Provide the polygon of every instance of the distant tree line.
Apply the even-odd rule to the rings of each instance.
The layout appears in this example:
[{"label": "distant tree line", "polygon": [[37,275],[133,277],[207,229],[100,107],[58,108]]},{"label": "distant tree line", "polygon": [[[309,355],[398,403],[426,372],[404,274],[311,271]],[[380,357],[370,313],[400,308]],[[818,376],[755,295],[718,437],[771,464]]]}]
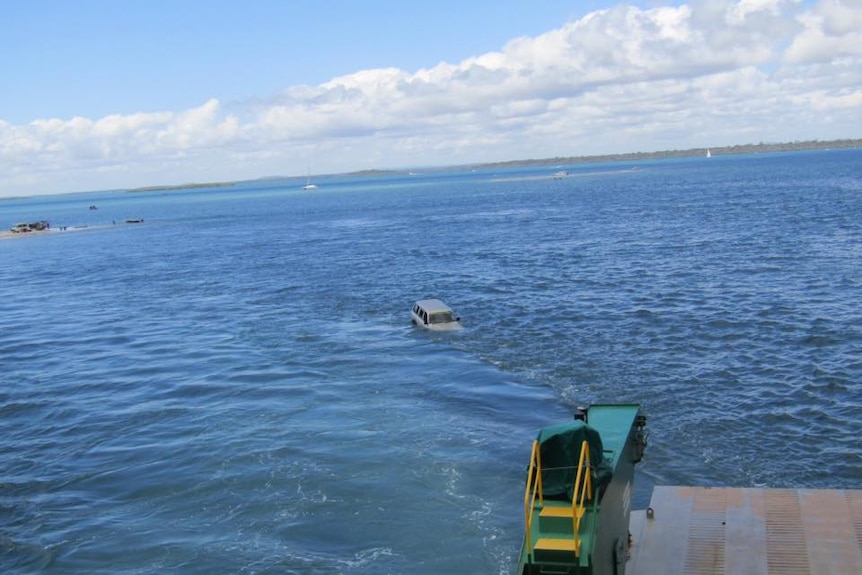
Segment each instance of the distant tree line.
[{"label": "distant tree line", "polygon": [[[676,150],[570,157],[559,157],[539,159],[514,160],[501,162],[427,168],[422,168],[422,172],[426,173],[483,168],[499,168],[525,166],[534,166],[623,161],[629,161],[700,156],[706,155],[708,148],[693,148],[684,150]],[[709,148],[712,155],[726,155],[845,148],[862,148],[862,139],[840,139],[842,140],[821,141],[817,140],[782,143],[762,143]],[[192,183],[175,185],[150,186],[126,190],[132,192],[148,192],[231,186],[239,182]],[[409,174],[408,170],[388,170],[370,169],[341,175],[367,177],[391,174]],[[297,176],[274,176],[261,178],[259,180],[296,180]]]},{"label": "distant tree line", "polygon": [[821,141],[817,140],[780,143],[763,143],[705,148],[696,148],[681,150],[670,150],[654,152],[642,152],[571,157],[558,157],[542,159],[516,160],[470,166],[474,168],[478,167],[487,168],[527,166],[534,165],[551,165],[642,160],[704,156],[708,149],[712,155],[725,155],[832,149],[857,148],[862,147],[862,139],[839,139],[841,140]]}]

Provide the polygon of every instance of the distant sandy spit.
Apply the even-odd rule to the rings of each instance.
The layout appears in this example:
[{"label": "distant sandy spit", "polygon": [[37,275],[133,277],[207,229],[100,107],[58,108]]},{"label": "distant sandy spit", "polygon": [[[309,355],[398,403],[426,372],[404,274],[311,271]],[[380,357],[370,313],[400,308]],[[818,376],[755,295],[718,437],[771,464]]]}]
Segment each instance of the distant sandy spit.
[{"label": "distant sandy spit", "polygon": [[34,231],[23,233],[16,233],[9,231],[0,231],[0,240],[4,240],[8,239],[28,237],[29,236],[39,236],[54,233],[55,230],[45,230],[41,231]]},{"label": "distant sandy spit", "polygon": [[[36,231],[32,231],[20,233],[16,233],[11,231],[0,231],[0,240],[4,240],[22,238],[36,236],[52,235],[91,230],[107,229],[119,226],[119,224],[108,224],[88,226],[65,226],[57,228],[53,227],[49,229]],[[133,220],[125,223],[141,223],[143,220]]]}]

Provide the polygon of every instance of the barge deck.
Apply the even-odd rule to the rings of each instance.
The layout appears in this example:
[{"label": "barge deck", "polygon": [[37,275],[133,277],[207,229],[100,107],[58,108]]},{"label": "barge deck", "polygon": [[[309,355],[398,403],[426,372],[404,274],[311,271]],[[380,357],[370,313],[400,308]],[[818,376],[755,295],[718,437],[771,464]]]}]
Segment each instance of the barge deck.
[{"label": "barge deck", "polygon": [[632,545],[626,572],[632,575],[721,575],[850,575],[862,573],[862,490],[733,488],[662,486],[654,488],[648,510],[632,511],[630,522]]}]

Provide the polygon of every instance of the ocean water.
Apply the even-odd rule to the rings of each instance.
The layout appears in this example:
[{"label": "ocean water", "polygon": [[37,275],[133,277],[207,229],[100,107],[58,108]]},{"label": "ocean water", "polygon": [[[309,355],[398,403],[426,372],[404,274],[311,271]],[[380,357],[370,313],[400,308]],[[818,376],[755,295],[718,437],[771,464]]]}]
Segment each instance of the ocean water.
[{"label": "ocean water", "polygon": [[[862,488],[862,150],[810,152],[358,178],[320,178],[318,190],[302,191],[300,182],[265,180],[220,188],[157,192],[103,192],[0,201],[0,229],[21,221],[50,220],[55,231],[0,242],[0,572],[60,574],[202,574],[513,573],[522,534],[524,469],[538,428],[570,418],[575,407],[596,402],[640,402],[649,417],[650,443],[636,479],[635,507],[645,508],[653,485]],[[408,323],[411,303],[425,297],[441,297],[461,316],[465,330],[442,334],[423,332]],[[561,168],[570,170],[565,179],[547,177]]]}]

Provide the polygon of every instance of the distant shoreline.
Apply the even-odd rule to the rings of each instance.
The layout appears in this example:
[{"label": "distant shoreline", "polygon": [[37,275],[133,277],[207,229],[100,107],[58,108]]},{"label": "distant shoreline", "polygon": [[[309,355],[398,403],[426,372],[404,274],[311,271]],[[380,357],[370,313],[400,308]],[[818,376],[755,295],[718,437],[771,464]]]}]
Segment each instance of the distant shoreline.
[{"label": "distant shoreline", "polygon": [[[481,169],[492,169],[537,166],[551,166],[593,163],[636,161],[706,156],[708,151],[713,156],[824,150],[862,148],[862,139],[840,139],[827,141],[812,140],[781,143],[766,143],[670,150],[651,152],[639,152],[599,155],[558,157],[538,159],[528,159],[443,166],[433,166],[396,169],[370,169],[334,174],[314,174],[315,177],[377,177],[389,175],[401,175],[428,174],[446,172],[460,172]],[[246,180],[158,185],[110,190],[124,193],[167,192],[206,188],[231,187],[242,183],[271,181],[275,182],[304,181],[308,176],[267,176]],[[89,192],[68,192],[51,195],[64,195],[74,193],[96,193],[109,190],[93,190]],[[31,196],[0,197],[0,201],[26,198]]]},{"label": "distant shoreline", "polygon": [[706,156],[708,151],[712,156],[787,152],[862,148],[862,139],[844,139],[829,141],[810,141],[770,144],[753,144],[697,148],[682,150],[670,150],[655,152],[642,152],[572,157],[559,157],[543,159],[515,160],[475,165],[471,168],[507,167],[610,162],[629,161]]},{"label": "distant shoreline", "polygon": [[218,187],[228,187],[236,185],[239,181],[231,181],[229,182],[205,183],[191,183],[175,185],[161,185],[149,186],[127,189],[126,192],[134,193],[137,192],[143,192],[164,191],[190,189]]},{"label": "distant shoreline", "polygon": [[[630,153],[532,159],[421,168],[421,173],[435,173],[449,171],[464,171],[468,170],[551,165],[613,162],[706,156],[708,149],[713,156],[836,149],[862,148],[862,139],[839,139],[841,140],[821,141],[816,140],[769,144],[764,143],[727,146],[695,148],[682,150],[669,150],[653,152],[638,152]],[[301,181],[307,176],[266,176],[257,179],[207,183],[196,183],[173,185],[150,186],[125,190],[129,192],[166,191],[214,187],[227,187],[250,181]],[[416,172],[417,168],[405,169],[372,169],[336,174],[319,174],[314,177],[376,177],[397,174],[410,174]]]}]

